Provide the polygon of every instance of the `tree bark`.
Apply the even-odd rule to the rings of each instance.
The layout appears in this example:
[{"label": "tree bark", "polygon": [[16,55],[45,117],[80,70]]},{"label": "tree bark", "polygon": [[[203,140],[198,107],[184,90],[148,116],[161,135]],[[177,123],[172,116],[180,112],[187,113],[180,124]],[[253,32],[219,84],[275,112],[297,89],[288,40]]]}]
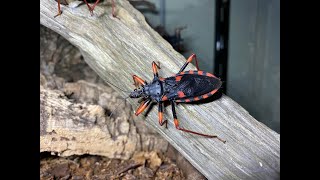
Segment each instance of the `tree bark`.
[{"label": "tree bark", "polygon": [[[201,172],[209,179],[280,179],[280,135],[255,119],[239,105],[224,94],[220,99],[205,104],[179,104],[176,109],[178,118],[182,127],[209,134],[215,134],[226,140],[226,145],[215,139],[204,138],[176,130],[172,119],[172,114],[169,106],[165,108],[165,117],[168,121],[168,130],[158,124],[157,109],[155,105],[146,116],[140,115],[150,127],[154,128]],[[52,0],[40,0],[40,23],[58,33],[80,49],[90,67],[103,79],[127,91],[131,91],[134,87],[132,83],[132,73],[148,81],[153,78],[151,65],[152,61],[161,61],[160,76],[167,77],[176,73],[185,62],[185,58],[174,50],[168,43],[147,24],[142,14],[133,8],[127,0],[116,0],[116,18],[111,16],[111,6],[97,6],[92,17],[86,6],[82,5],[74,8],[62,6],[63,15],[53,18],[57,11],[57,3]],[[129,93],[115,89],[125,98]],[[135,99],[128,100],[134,107],[138,104]],[[196,69],[191,63],[187,69]]]}]

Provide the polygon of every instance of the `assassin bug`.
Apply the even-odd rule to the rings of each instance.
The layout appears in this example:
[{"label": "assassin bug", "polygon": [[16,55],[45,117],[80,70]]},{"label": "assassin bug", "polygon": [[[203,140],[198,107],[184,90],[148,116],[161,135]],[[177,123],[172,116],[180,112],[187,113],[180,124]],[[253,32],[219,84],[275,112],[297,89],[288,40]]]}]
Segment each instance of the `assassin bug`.
[{"label": "assassin bug", "polygon": [[[192,54],[187,60],[178,73],[173,76],[167,78],[163,78],[159,77],[158,72],[158,67],[160,70],[160,66],[154,62],[152,62],[152,66],[154,77],[150,84],[146,82],[146,81],[135,75],[132,76],[136,87],[133,92],[130,93],[129,98],[141,98],[142,102],[135,112],[136,117],[145,110],[152,101],[156,101],[158,104],[158,112],[159,122],[160,126],[167,125],[167,120],[163,121],[163,103],[166,101],[170,101],[172,107],[172,111],[174,120],[174,124],[177,129],[186,132],[210,138],[216,138],[224,143],[227,142],[214,135],[210,135],[204,134],[186,129],[180,127],[175,108],[175,103],[186,102],[191,102],[200,100],[205,99],[215,94],[222,84],[221,80],[212,74],[199,70],[196,55]],[[195,57],[196,63],[197,71],[192,70],[184,71],[187,66]],[[142,89],[138,87],[141,85]]]},{"label": "assassin bug", "polygon": [[[99,2],[101,0],[96,0],[93,6],[90,6],[88,2],[86,1],[88,0],[84,0],[84,1],[88,8],[91,14],[92,15],[93,15],[93,11],[96,6]],[[61,7],[60,9],[61,0],[57,0],[58,2],[58,14],[53,17],[56,17],[62,14]],[[113,17],[116,17],[114,12],[115,4],[114,5],[114,0],[110,0],[112,1],[112,13]],[[63,4],[65,5],[68,4],[67,0],[65,0],[65,4],[64,2]]]}]

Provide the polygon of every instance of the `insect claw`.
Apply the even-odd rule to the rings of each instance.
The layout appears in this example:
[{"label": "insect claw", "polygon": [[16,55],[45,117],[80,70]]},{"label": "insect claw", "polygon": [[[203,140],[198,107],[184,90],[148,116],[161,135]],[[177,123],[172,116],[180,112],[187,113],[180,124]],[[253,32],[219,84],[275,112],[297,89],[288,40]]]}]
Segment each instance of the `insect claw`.
[{"label": "insect claw", "polygon": [[63,13],[60,11],[59,10],[58,14],[57,14],[53,17],[56,18],[56,17],[61,15]]},{"label": "insect claw", "polygon": [[156,64],[159,69],[161,69],[160,62],[161,61],[157,61],[157,63]]},{"label": "insect claw", "polygon": [[224,140],[220,138],[217,136],[216,137],[217,139],[224,143],[226,143],[226,140]]},{"label": "insect claw", "polygon": [[90,11],[91,16],[93,16],[93,9],[88,10]]}]

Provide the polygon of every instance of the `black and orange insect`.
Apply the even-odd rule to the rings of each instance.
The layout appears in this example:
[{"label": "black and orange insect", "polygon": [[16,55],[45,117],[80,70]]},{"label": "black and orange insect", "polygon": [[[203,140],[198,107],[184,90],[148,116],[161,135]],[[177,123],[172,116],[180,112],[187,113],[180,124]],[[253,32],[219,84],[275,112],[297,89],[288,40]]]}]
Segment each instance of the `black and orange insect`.
[{"label": "black and orange insect", "polygon": [[[216,138],[221,141],[225,143],[226,141],[221,139],[215,135],[208,135],[182,128],[179,126],[179,122],[176,114],[175,105],[177,103],[198,101],[209,97],[216,93],[222,84],[221,80],[212,74],[199,70],[196,55],[192,54],[187,60],[178,73],[173,76],[167,78],[163,78],[159,77],[158,72],[158,67],[160,70],[160,66],[154,62],[152,62],[152,66],[154,77],[151,83],[149,83],[134,74],[133,77],[134,83],[136,87],[133,92],[130,93],[129,98],[141,98],[142,102],[135,112],[136,117],[145,110],[152,101],[158,102],[158,111],[159,123],[162,127],[165,124],[167,128],[167,120],[163,121],[163,103],[166,101],[170,101],[172,107],[172,111],[174,120],[174,124],[177,129],[186,132],[210,138]],[[187,66],[194,58],[196,61],[197,72],[193,70],[185,71],[184,70]],[[139,85],[141,85],[141,89]]]}]

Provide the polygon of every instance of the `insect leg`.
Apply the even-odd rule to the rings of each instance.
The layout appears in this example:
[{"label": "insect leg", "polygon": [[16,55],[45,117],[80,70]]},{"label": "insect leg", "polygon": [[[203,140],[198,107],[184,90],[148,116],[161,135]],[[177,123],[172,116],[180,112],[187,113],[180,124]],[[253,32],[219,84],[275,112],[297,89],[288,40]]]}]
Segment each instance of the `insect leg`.
[{"label": "insect leg", "polygon": [[112,16],[115,17],[116,17],[115,12],[115,5],[114,0],[112,0]]},{"label": "insect leg", "polygon": [[167,120],[163,121],[163,107],[162,102],[159,102],[158,107],[158,111],[159,123],[161,127],[162,125],[163,127],[164,123],[167,129]]},{"label": "insect leg", "polygon": [[[89,10],[91,14],[92,15],[93,15],[93,11],[95,7],[99,2],[101,0],[96,0],[96,1],[92,7],[88,4],[86,0],[84,0],[86,4],[87,5]],[[112,1],[112,13],[113,17],[117,17],[115,15],[115,5],[114,0],[110,0]]]},{"label": "insect leg", "polygon": [[210,138],[216,138],[222,142],[225,143],[226,141],[219,138],[218,136],[214,135],[210,135],[204,134],[189,130],[182,128],[179,126],[179,122],[176,115],[175,106],[174,101],[171,101],[172,110],[174,121],[174,122],[176,129],[186,132],[202,136]]},{"label": "insect leg", "polygon": [[53,16],[56,17],[62,14],[62,12],[60,6],[60,0],[58,0],[58,11],[57,15]]},{"label": "insect leg", "polygon": [[91,14],[92,15],[93,15],[93,11],[95,7],[99,2],[101,0],[96,0],[96,1],[92,7],[90,6],[86,0],[83,1],[86,3],[86,4]]},{"label": "insect leg", "polygon": [[151,100],[152,99],[148,99],[144,101],[143,101],[138,108],[135,113],[136,117],[137,116],[144,111],[149,104],[150,104]]},{"label": "insect leg", "polygon": [[196,56],[196,54],[192,54],[187,60],[187,61],[182,67],[179,71],[178,73],[181,73],[193,59],[194,57],[196,62],[196,66],[197,70],[199,70],[198,63]]},{"label": "insect leg", "polygon": [[139,85],[142,84],[140,85],[145,85],[146,83],[144,80],[139,77],[135,75],[132,76],[134,81],[134,85],[138,88]]},{"label": "insect leg", "polygon": [[154,77],[159,77],[158,74],[158,69],[162,69],[160,67],[160,65],[156,64],[153,60],[152,65],[152,66]]}]

